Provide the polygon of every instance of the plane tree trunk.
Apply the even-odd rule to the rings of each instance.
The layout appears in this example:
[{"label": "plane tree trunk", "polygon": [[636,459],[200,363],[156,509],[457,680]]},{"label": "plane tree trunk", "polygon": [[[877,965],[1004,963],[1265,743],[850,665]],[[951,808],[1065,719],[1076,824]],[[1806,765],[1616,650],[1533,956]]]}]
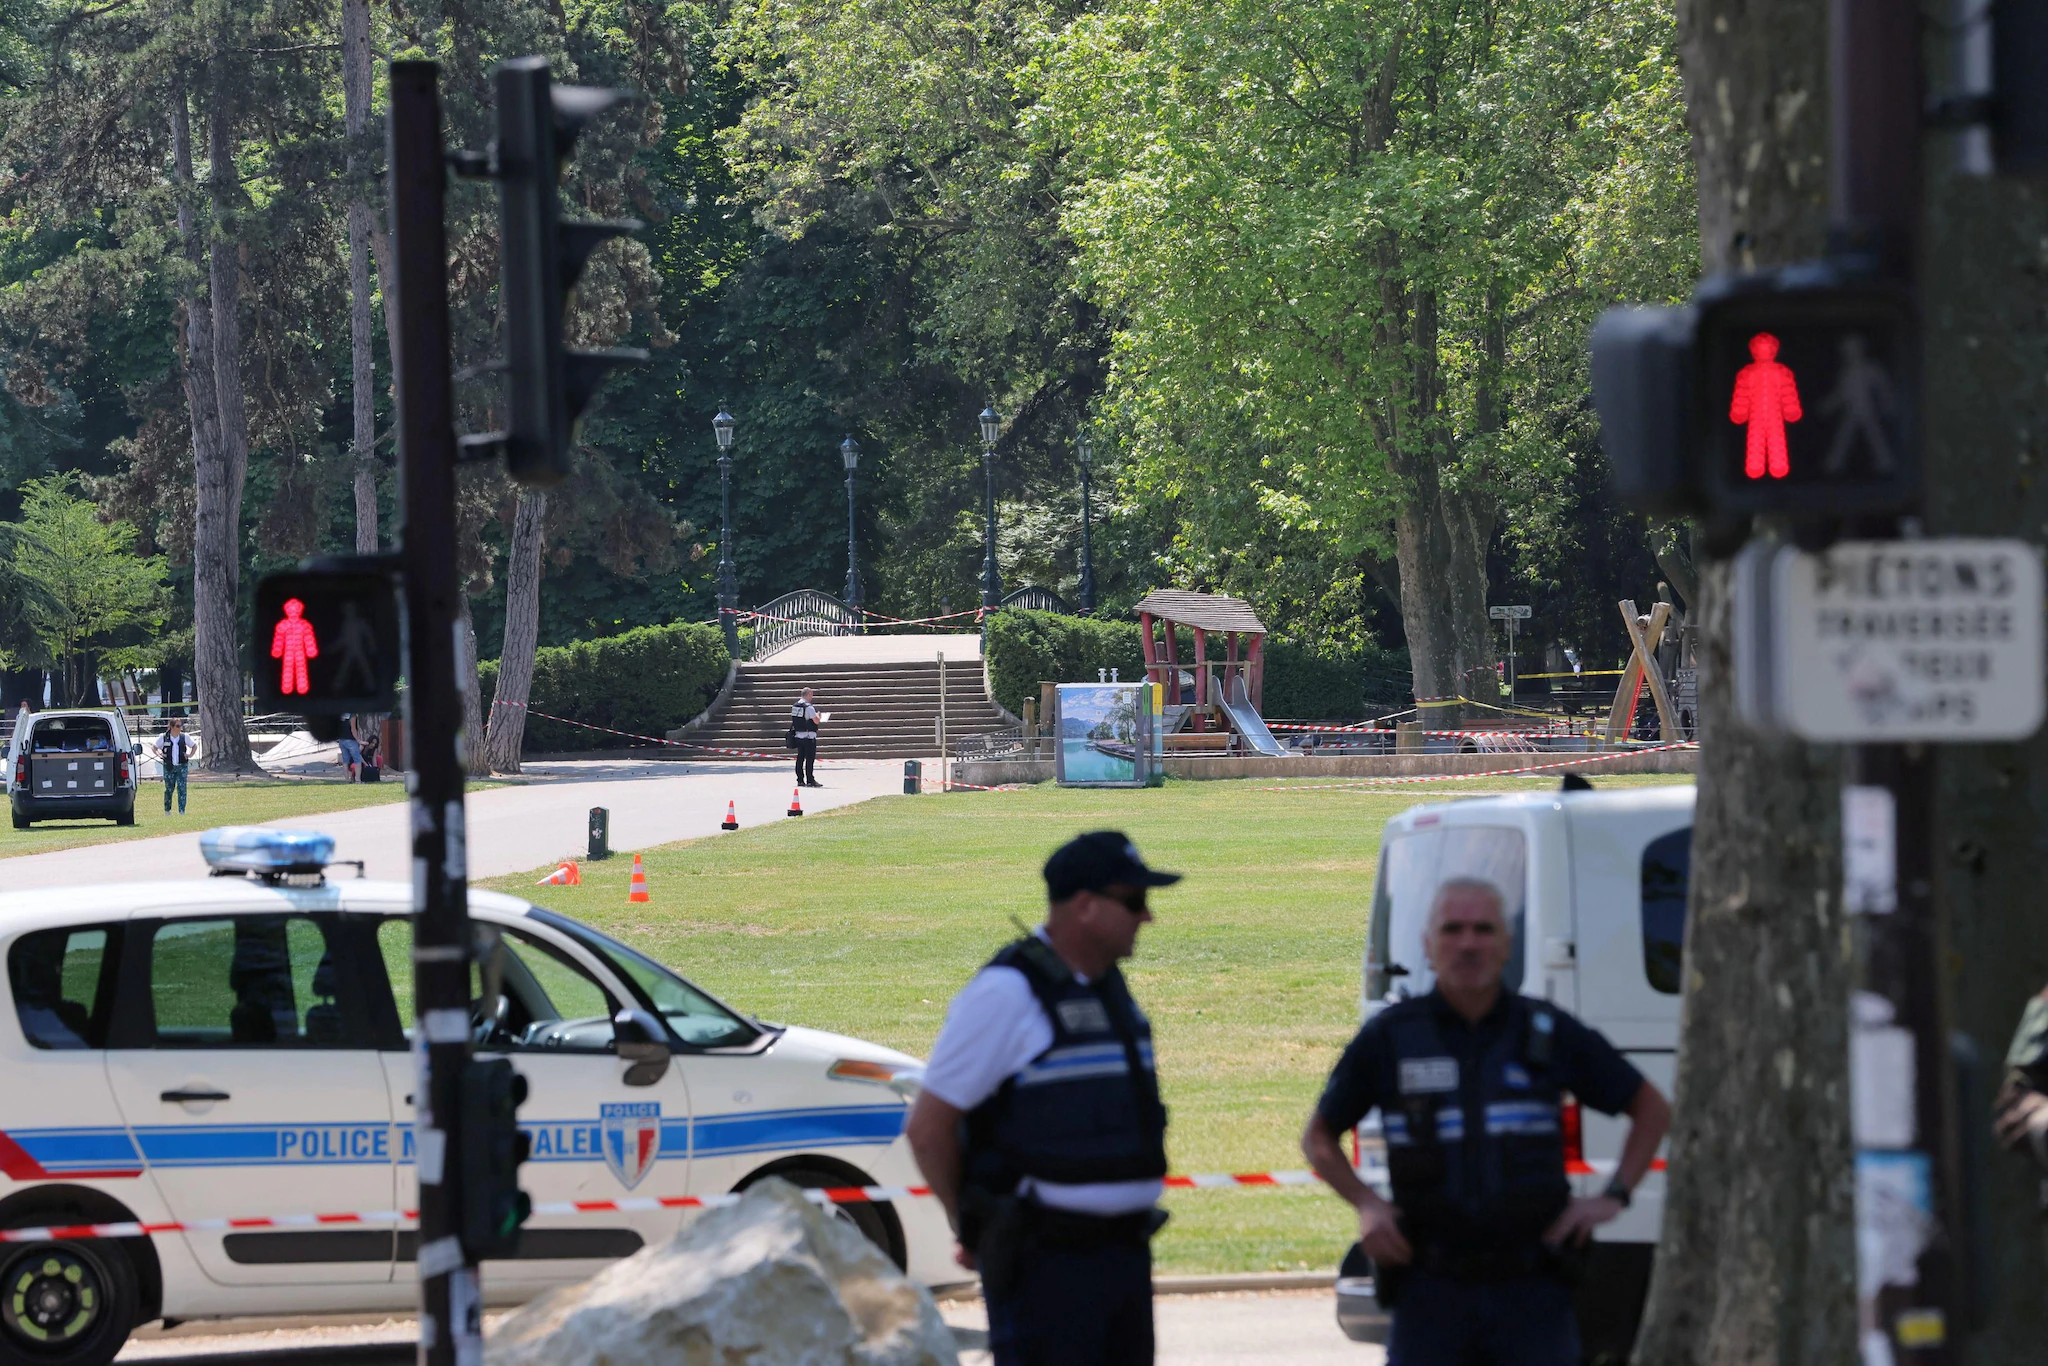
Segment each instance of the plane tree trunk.
[{"label": "plane tree trunk", "polygon": [[376,553],[379,542],[379,514],[375,441],[375,406],[371,267],[372,211],[366,195],[367,173],[363,143],[370,126],[372,77],[369,0],[342,0],[341,23],[345,131],[350,142],[348,169],[351,191],[346,211],[349,261],[352,389],[352,476],[355,519],[355,549],[362,554]]},{"label": "plane tree trunk", "polygon": [[[1646,1315],[1635,1358],[1640,1366],[1847,1366],[1856,1360],[1853,1158],[1848,1109],[1846,925],[1839,898],[1838,769],[1834,751],[1752,733],[1731,714],[1729,568],[1721,562],[1703,565],[1694,619],[1700,623],[1702,739],[1668,1195]],[[1703,266],[1708,271],[1753,268],[1815,255],[1825,246],[1828,34],[1823,0],[1679,0],[1680,39],[1699,192]]]},{"label": "plane tree trunk", "polygon": [[539,594],[547,495],[544,489],[521,489],[508,556],[504,636],[485,749],[486,766],[490,772],[518,773],[537,645]]}]

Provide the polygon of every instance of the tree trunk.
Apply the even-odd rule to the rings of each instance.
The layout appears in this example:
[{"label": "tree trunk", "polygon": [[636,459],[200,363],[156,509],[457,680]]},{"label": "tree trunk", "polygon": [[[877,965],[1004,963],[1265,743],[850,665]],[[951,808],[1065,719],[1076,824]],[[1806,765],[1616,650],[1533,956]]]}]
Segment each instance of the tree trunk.
[{"label": "tree trunk", "polygon": [[[1699,601],[1702,742],[1668,1194],[1647,1311],[1635,1359],[1642,1366],[1845,1366],[1856,1359],[1853,1157],[1848,1111],[1846,926],[1839,899],[1838,774],[1834,750],[1757,736],[1732,716],[1728,565],[1703,565]],[[1681,0],[1678,11],[1694,155],[1698,171],[1703,265],[1710,271],[1754,267],[1817,254],[1825,243],[1826,29],[1822,0],[1756,6],[1746,0]]]},{"label": "tree trunk", "polygon": [[[1951,983],[1955,1027],[1972,1041],[1984,1067],[1985,1093],[1965,1112],[1964,1164],[1978,1171],[1986,1257],[1972,1268],[1989,1309],[1988,1321],[1969,1342],[1967,1360],[1980,1366],[2038,1361],[2048,1337],[2048,1246],[2044,1246],[2039,1174],[2019,1159],[1986,1152],[1987,1104],[2025,999],[2048,981],[2048,919],[2039,914],[2040,850],[2048,835],[2048,739],[2039,734],[2025,744],[1940,746],[1936,810],[1936,894],[1963,977]],[[1939,159],[1931,159],[1925,261],[1927,487],[1931,531],[1937,535],[2022,536],[2039,543],[2048,520],[2048,484],[2037,473],[2039,433],[2048,427],[2048,325],[2040,312],[2040,243],[2048,238],[2048,200],[2038,186],[1939,175]]]},{"label": "tree trunk", "polygon": [[457,745],[458,758],[470,776],[484,776],[488,771],[481,756],[485,733],[481,705],[480,675],[472,603],[467,590],[458,592],[461,656],[458,662],[457,683],[462,695],[463,730]]},{"label": "tree trunk", "polygon": [[508,558],[504,637],[486,747],[486,766],[490,772],[518,773],[537,642],[543,529],[547,500],[546,490],[524,489],[520,493]]},{"label": "tree trunk", "polygon": [[372,70],[368,0],[342,0],[341,17],[345,127],[350,143],[348,169],[351,191],[346,213],[349,246],[353,432],[352,439],[356,551],[366,554],[377,552],[379,512],[375,447],[375,410],[371,272],[372,213],[364,191],[367,170],[359,145],[370,127]]},{"label": "tree trunk", "polygon": [[[195,218],[189,109],[181,87],[172,103],[174,162],[181,191],[177,217],[193,267],[209,263],[209,294],[203,298],[195,285],[185,301],[186,325],[184,376],[193,440],[196,497],[193,555],[194,627],[194,681],[203,745],[199,763],[206,770],[237,772],[254,768],[242,716],[242,670],[237,639],[240,495],[246,456],[246,426],[237,422],[243,434],[239,447],[232,447],[222,417],[221,316],[235,318],[232,260],[225,275],[221,268],[226,249],[215,223],[211,250],[202,251]],[[226,158],[225,129],[212,130],[211,156]],[[231,397],[239,414],[241,395],[238,367]],[[217,179],[214,196],[216,211],[223,196]],[[238,342],[239,331],[232,321],[227,323]],[[216,106],[212,123],[220,123]]]}]

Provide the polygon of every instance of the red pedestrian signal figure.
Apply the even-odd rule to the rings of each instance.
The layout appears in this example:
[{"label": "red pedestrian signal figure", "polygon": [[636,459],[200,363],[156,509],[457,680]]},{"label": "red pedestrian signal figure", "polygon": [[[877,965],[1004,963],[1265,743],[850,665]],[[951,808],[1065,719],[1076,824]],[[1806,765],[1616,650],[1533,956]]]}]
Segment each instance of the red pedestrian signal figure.
[{"label": "red pedestrian signal figure", "polygon": [[1780,346],[1778,338],[1769,332],[1759,332],[1750,339],[1748,348],[1753,360],[1738,372],[1729,413],[1730,421],[1746,427],[1745,475],[1751,480],[1787,478],[1789,471],[1785,424],[1798,422],[1804,416],[1793,371],[1776,360]]},{"label": "red pedestrian signal figure", "polygon": [[303,619],[304,604],[298,597],[286,599],[283,605],[285,615],[275,626],[270,657],[282,661],[280,687],[281,693],[305,695],[309,692],[306,663],[308,659],[317,657],[319,652],[315,633],[311,623]]}]

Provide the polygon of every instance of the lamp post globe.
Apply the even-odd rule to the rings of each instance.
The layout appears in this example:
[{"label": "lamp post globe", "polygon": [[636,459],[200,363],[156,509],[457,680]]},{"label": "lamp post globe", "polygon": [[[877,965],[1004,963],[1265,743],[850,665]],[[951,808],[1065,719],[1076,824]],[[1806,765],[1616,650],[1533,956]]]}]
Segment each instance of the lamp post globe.
[{"label": "lamp post globe", "polygon": [[992,403],[979,414],[978,421],[984,446],[985,504],[985,531],[984,562],[982,568],[982,608],[990,612],[1000,605],[1001,587],[996,555],[996,530],[993,462],[996,445],[1001,433],[1001,419]]},{"label": "lamp post globe", "polygon": [[731,509],[730,490],[731,456],[736,424],[730,413],[722,406],[712,422],[717,445],[721,482],[721,519],[720,560],[718,568],[718,613],[726,645],[731,656],[737,658],[739,647],[736,622],[737,604],[736,574],[731,552]]},{"label": "lamp post globe", "polygon": [[1092,614],[1095,604],[1095,586],[1091,534],[1091,492],[1093,452],[1091,429],[1083,424],[1077,433],[1076,452],[1081,478],[1082,512],[1082,543],[1081,570],[1078,590],[1079,606],[1082,614]]},{"label": "lamp post globe", "polygon": [[846,475],[848,510],[848,571],[844,597],[847,607],[858,617],[861,607],[861,590],[857,564],[856,533],[856,476],[860,455],[860,445],[850,434],[842,442],[839,449]]}]

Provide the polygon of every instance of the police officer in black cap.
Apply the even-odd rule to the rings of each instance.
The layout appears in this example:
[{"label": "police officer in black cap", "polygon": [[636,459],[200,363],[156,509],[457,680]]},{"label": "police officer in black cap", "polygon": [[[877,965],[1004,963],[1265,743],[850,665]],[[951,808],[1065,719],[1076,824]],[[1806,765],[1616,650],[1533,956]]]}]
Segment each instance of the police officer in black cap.
[{"label": "police officer in black cap", "polygon": [[[1365,1025],[1344,1052],[1304,1133],[1303,1149],[1319,1175],[1358,1210],[1361,1246],[1372,1259],[1380,1300],[1394,1311],[1387,1366],[1580,1366],[1580,1347],[1569,1274],[1574,1251],[1626,1208],[1669,1126],[1670,1110],[1662,1095],[1600,1035],[1552,1005],[1506,990],[1501,979],[1511,947],[1500,890],[1480,879],[1445,880],[1433,900],[1423,947],[1436,981],[1430,992],[1390,1005]],[[1598,1111],[1631,1117],[1618,1167],[1601,1195],[1574,1199],[1567,1175],[1559,1108],[1565,1092]],[[1381,1110],[1393,1200],[1385,1200],[1362,1181],[1338,1143],[1375,1107]]]},{"label": "police officer in black cap", "polygon": [[1174,884],[1180,876],[1148,868],[1124,833],[1103,831],[1083,835],[1057,850],[1044,866],[1050,904],[1044,926],[1000,951],[952,1001],[906,1131],[921,1169],[960,1234],[959,1262],[981,1272],[996,1366],[1126,1366],[1154,1359],[1149,1239],[1166,1218],[1156,1206],[1166,1171],[1166,1112],[1160,1100],[1148,1021],[1131,997],[1116,964],[1133,953],[1139,927],[1151,920],[1147,890]]}]

